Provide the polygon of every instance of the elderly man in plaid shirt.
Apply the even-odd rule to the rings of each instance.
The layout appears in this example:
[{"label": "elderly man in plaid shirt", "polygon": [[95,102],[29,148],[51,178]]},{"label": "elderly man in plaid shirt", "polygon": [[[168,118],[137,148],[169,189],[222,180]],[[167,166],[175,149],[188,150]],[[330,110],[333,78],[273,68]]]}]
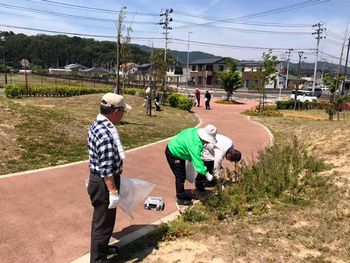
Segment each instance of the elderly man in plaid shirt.
[{"label": "elderly man in plaid shirt", "polygon": [[91,232],[91,245],[90,262],[107,262],[107,258],[108,254],[115,254],[117,251],[117,247],[107,246],[112,235],[115,223],[116,215],[116,209],[119,199],[120,177],[123,167],[123,160],[125,156],[124,150],[120,140],[118,131],[114,125],[118,125],[123,117],[125,111],[132,108],[124,102],[123,96],[112,93],[107,93],[102,98],[100,106],[100,113],[89,129],[88,138],[89,165],[90,173],[88,188],[88,194],[90,195],[91,203],[94,209],[93,214]]}]

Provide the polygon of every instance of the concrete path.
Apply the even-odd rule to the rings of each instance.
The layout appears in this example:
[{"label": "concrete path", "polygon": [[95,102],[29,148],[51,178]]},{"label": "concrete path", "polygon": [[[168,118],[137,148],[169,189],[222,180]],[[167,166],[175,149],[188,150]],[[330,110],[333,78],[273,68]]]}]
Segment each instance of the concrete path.
[{"label": "concrete path", "polygon": [[[87,262],[90,242],[90,225],[92,214],[92,208],[86,191],[85,180],[88,176],[87,161],[62,166],[15,174],[0,176],[0,205],[1,209],[0,218],[0,248],[1,262],[24,262],[29,263],[48,262]],[[129,240],[132,235],[149,229],[163,218],[171,217],[177,210],[175,203],[175,185],[173,176],[165,158],[164,151],[167,141],[163,141],[148,146],[128,151],[124,171],[124,175],[149,181],[157,185],[151,195],[163,197],[167,206],[163,212],[144,210],[142,205],[134,211],[135,220],[130,219],[123,211],[118,210],[116,227],[114,237],[122,242],[124,238]],[[259,150],[263,150],[271,141],[270,135],[267,129],[243,116],[239,112],[252,106],[253,102],[248,101],[243,105],[221,105],[213,103],[212,110],[206,111],[203,106],[193,108],[202,120],[201,126],[211,123],[217,126],[219,132],[232,138],[237,149],[241,150],[245,159],[251,159]],[[188,184],[187,188],[193,188],[192,184]]]}]

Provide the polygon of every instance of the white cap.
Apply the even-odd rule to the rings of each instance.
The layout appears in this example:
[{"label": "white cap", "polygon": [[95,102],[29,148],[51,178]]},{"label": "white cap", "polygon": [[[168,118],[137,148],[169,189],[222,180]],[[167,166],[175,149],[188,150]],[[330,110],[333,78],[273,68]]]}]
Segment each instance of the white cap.
[{"label": "white cap", "polygon": [[199,128],[198,131],[199,137],[203,140],[210,143],[214,143],[218,142],[216,140],[217,128],[213,125],[209,124],[203,128]]},{"label": "white cap", "polygon": [[118,94],[114,93],[107,93],[102,97],[101,101],[101,105],[105,105],[104,106],[117,108],[122,107],[126,110],[131,110],[132,108],[132,107],[124,102],[124,97]]}]

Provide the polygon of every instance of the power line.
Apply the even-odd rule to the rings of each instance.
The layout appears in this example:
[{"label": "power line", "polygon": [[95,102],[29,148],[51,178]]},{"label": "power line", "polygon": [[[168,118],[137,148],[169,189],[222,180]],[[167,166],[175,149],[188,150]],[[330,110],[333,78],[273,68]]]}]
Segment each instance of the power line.
[{"label": "power line", "polygon": [[[41,4],[45,4],[54,6],[58,6],[66,8],[75,9],[81,9],[90,11],[95,12],[101,12],[106,13],[117,14],[120,12],[118,11],[117,11],[109,9],[98,8],[94,7],[90,7],[72,4],[69,4],[56,1],[44,0],[40,1],[30,0],[25,0],[27,1]],[[130,14],[144,16],[152,16],[157,17],[160,15],[155,13],[135,12],[131,12],[127,11],[129,12],[125,12],[125,14]]]},{"label": "power line", "polygon": [[306,1],[302,1],[302,2],[284,6],[277,8],[260,12],[236,18],[230,19],[224,19],[212,22],[203,23],[203,24],[222,23],[236,21],[240,21],[254,18],[259,17],[285,12],[292,10],[314,5],[324,3],[329,1],[331,0],[308,0]]},{"label": "power line", "polygon": [[[43,14],[47,14],[60,17],[64,17],[69,18],[83,20],[90,20],[104,22],[111,22],[115,23],[116,21],[115,19],[101,18],[87,16],[83,16],[68,14],[50,11],[48,11],[37,9],[24,7],[13,5],[3,4],[5,3],[0,3],[0,7],[2,7],[15,10],[19,10],[29,12],[39,13]],[[158,24],[154,22],[140,21],[132,21],[134,23],[139,24],[145,24],[156,25]],[[131,21],[124,21],[129,24]]]},{"label": "power line", "polygon": [[[263,50],[268,50],[272,49],[274,51],[285,51],[290,49],[291,48],[282,47],[284,48],[278,47],[266,47],[248,46],[235,45],[227,44],[220,44],[207,42],[199,41],[195,41],[191,40],[190,43],[197,44],[203,44],[211,46],[225,47],[234,48],[244,49]],[[183,42],[188,42],[188,40],[175,38],[171,38],[171,40],[173,40]],[[316,50],[313,48],[297,48],[295,49],[310,50]]]},{"label": "power line", "polygon": [[[287,31],[283,31],[263,30],[248,29],[240,28],[236,28],[230,27],[218,26],[206,24],[201,24],[190,22],[185,21],[177,20],[177,22],[184,23],[186,23],[190,25],[193,25],[201,27],[205,27],[210,28],[227,30],[231,31],[235,31],[243,33],[250,33],[269,34],[283,34],[281,35],[290,34],[308,35],[312,32],[305,32]],[[175,29],[180,29],[180,27],[175,27]]]},{"label": "power line", "polygon": [[[207,46],[220,47],[237,49],[252,50],[268,50],[272,49],[274,51],[285,51],[291,49],[287,47],[266,47],[250,46],[246,46],[226,44],[220,44],[208,42],[198,41],[189,41],[191,45],[200,46]],[[111,39],[115,40],[115,36],[111,35],[105,35],[91,34],[79,33],[59,31],[53,30],[41,29],[29,27],[16,26],[12,25],[0,24],[0,27],[13,28],[25,30],[42,32],[59,34],[63,34],[76,36],[93,37]],[[152,37],[131,37],[132,40],[162,40],[165,38],[158,37],[160,38]],[[184,39],[172,38],[168,39],[178,43],[187,44],[188,40]],[[314,48],[293,48],[296,49],[314,51]]]},{"label": "power line", "polygon": [[[92,34],[80,33],[70,32],[51,30],[34,28],[30,27],[15,26],[13,25],[0,24],[0,27],[13,28],[25,30],[42,32],[59,34],[72,35],[76,36],[95,37],[99,38],[114,39],[115,41],[115,36],[111,35],[104,35]],[[133,39],[155,40],[161,40],[164,38],[158,37],[160,38],[148,37],[130,37]]]},{"label": "power line", "polygon": [[[313,25],[311,24],[292,24],[282,23],[266,22],[258,21],[252,22],[240,21],[238,18],[237,20],[231,21],[227,21],[226,23],[240,24],[247,25],[261,26],[270,27],[310,27]],[[192,14],[194,13],[188,13],[180,11],[174,11],[174,13],[180,14],[180,15],[192,17],[201,18],[213,21],[222,22],[223,18],[213,17],[206,16],[202,15]]]}]

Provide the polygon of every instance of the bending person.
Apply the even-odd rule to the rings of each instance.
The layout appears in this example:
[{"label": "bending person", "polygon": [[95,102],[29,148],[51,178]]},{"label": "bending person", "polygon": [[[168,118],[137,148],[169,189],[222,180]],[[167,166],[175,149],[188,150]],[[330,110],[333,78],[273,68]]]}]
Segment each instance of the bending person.
[{"label": "bending person", "polygon": [[195,170],[203,176],[208,181],[213,181],[213,175],[209,173],[207,168],[204,164],[204,162],[201,158],[201,154],[205,145],[209,143],[215,144],[216,142],[215,135],[216,137],[217,130],[215,126],[209,124],[204,128],[189,128],[182,131],[170,140],[166,148],[165,153],[168,163],[175,177],[175,181],[177,202],[180,205],[192,205],[192,198],[185,193],[184,185],[186,177],[186,173],[185,160],[192,161]]},{"label": "bending person", "polygon": [[231,162],[239,162],[241,159],[241,152],[235,149],[234,148],[232,140],[226,136],[217,133],[216,138],[217,142],[214,144],[207,144],[204,148],[202,154],[202,158],[209,172],[215,176],[214,180],[209,181],[200,173],[197,175],[195,184],[198,191],[204,191],[206,187],[213,187],[217,181],[216,179],[220,177],[220,173],[222,168],[222,161],[225,159]]}]

